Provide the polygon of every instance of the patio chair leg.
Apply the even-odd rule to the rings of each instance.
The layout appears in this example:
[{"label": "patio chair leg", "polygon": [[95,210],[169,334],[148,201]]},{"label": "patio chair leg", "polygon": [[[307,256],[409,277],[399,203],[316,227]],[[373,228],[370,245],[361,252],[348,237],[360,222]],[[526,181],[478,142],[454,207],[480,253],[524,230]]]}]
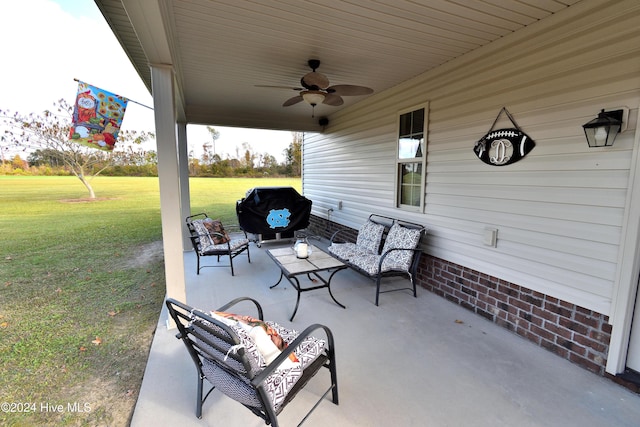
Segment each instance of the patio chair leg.
[{"label": "patio chair leg", "polygon": [[338,391],[337,377],[335,361],[335,354],[332,348],[332,353],[329,367],[332,387],[332,402],[337,405],[339,404]]},{"label": "patio chair leg", "polygon": [[378,306],[379,304],[379,298],[381,282],[381,277],[379,274],[376,281],[377,285],[376,296],[375,305]]},{"label": "patio chair leg", "polygon": [[203,389],[203,376],[199,374],[198,377],[197,398],[196,411],[196,415],[198,419],[202,419],[202,407],[203,403],[202,399]]},{"label": "patio chair leg", "polygon": [[233,255],[230,253],[229,255],[230,261],[231,273],[233,277],[234,275],[233,258]]},{"label": "patio chair leg", "polygon": [[197,275],[199,275],[200,269],[200,257],[198,253],[196,251],[197,261]]}]

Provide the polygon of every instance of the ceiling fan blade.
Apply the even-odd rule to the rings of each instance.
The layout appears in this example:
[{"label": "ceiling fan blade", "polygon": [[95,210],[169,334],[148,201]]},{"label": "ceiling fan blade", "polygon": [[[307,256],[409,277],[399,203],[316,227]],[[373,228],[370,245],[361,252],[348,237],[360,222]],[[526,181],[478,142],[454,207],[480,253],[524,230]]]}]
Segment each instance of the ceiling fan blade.
[{"label": "ceiling fan blade", "polygon": [[328,92],[336,94],[342,96],[354,96],[365,95],[373,93],[375,91],[372,89],[367,87],[354,85],[335,85],[328,88],[327,89]]},{"label": "ceiling fan blade", "polygon": [[298,103],[302,101],[303,101],[303,97],[300,95],[299,95],[289,99],[283,103],[283,107],[290,106]]},{"label": "ceiling fan blade", "polygon": [[270,85],[254,85],[254,87],[267,88],[286,89],[298,91],[300,91],[304,90],[304,88],[300,87],[278,86]]},{"label": "ceiling fan blade", "polygon": [[313,90],[322,89],[326,89],[330,84],[328,79],[325,75],[318,72],[313,71],[304,75],[301,80],[301,84],[308,89]]},{"label": "ceiling fan blade", "polygon": [[339,106],[343,104],[344,100],[338,95],[334,93],[328,93],[325,97],[323,103],[324,104],[332,106]]}]

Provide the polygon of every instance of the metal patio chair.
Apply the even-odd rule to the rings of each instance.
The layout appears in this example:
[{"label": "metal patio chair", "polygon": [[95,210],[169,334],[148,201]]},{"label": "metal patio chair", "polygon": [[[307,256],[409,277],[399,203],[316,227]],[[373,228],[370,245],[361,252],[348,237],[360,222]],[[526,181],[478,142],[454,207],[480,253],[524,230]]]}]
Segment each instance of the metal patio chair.
[{"label": "metal patio chair", "polygon": [[[221,222],[212,219],[205,213],[198,214],[189,216],[185,219],[190,233],[190,239],[197,257],[197,272],[198,276],[201,269],[207,267],[225,267],[230,266],[232,277],[234,274],[234,270],[233,259],[237,256],[246,251],[249,264],[250,262],[249,241],[245,232],[235,225],[226,225],[223,228]],[[201,266],[201,258],[205,256],[217,256],[218,264],[220,261],[220,256],[229,256],[229,265],[207,265]],[[231,236],[226,231],[235,232]]]},{"label": "metal patio chair", "polygon": [[[195,364],[198,376],[196,410],[196,417],[202,418],[202,405],[212,391],[216,389],[242,404],[269,425],[278,426],[277,416],[294,397],[322,367],[327,368],[330,374],[330,385],[302,420],[301,425],[312,412],[331,391],[333,404],[338,404],[338,392],[333,335],[328,327],[318,324],[311,325],[300,333],[283,327],[273,322],[263,322],[263,313],[260,304],[254,299],[242,297],[230,302],[215,312],[208,314],[172,299],[167,299],[166,305],[179,330],[177,338],[182,340]],[[287,345],[276,358],[267,364],[256,349],[257,338],[254,342],[243,327],[221,320],[219,314],[243,301],[251,302],[258,314],[254,324],[264,323],[275,330]],[[212,387],[203,398],[203,385],[205,378]],[[321,331],[323,340],[310,335]],[[295,355],[297,362],[291,362],[291,355]]]}]

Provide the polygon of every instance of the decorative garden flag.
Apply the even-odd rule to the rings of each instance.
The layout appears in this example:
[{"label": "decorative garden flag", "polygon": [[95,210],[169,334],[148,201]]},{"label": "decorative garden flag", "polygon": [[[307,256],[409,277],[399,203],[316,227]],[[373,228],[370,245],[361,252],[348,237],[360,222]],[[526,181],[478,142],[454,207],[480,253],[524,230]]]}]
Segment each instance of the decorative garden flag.
[{"label": "decorative garden flag", "polygon": [[79,82],[78,92],[73,114],[73,122],[70,132],[70,140],[87,146],[107,151],[113,150],[121,125],[127,105],[128,99],[98,88],[83,82]]}]

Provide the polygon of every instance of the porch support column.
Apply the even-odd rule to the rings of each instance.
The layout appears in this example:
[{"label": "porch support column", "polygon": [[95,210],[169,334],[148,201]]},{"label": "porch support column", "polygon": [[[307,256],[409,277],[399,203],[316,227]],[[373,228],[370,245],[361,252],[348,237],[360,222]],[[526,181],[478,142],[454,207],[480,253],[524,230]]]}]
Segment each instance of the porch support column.
[{"label": "porch support column", "polygon": [[186,123],[177,123],[178,149],[179,166],[180,182],[180,202],[182,215],[181,218],[183,241],[183,251],[189,251],[194,250],[189,237],[189,232],[184,219],[191,214],[190,201],[189,168],[187,137],[187,127]]},{"label": "porch support column", "polygon": [[166,284],[166,296],[186,303],[186,290],[185,281],[184,258],[182,247],[182,217],[180,195],[180,181],[176,124],[177,118],[175,106],[173,68],[168,65],[152,64],[151,71],[157,146],[160,201]]},{"label": "porch support column", "polygon": [[[619,258],[611,310],[609,318],[612,329],[606,368],[607,373],[614,375],[625,371],[631,335],[632,324],[640,326],[640,319],[634,319],[634,310],[639,288],[638,278],[640,274],[640,127],[636,126],[631,161],[627,201],[621,237]],[[640,109],[636,118],[636,124],[640,119]]]}]

